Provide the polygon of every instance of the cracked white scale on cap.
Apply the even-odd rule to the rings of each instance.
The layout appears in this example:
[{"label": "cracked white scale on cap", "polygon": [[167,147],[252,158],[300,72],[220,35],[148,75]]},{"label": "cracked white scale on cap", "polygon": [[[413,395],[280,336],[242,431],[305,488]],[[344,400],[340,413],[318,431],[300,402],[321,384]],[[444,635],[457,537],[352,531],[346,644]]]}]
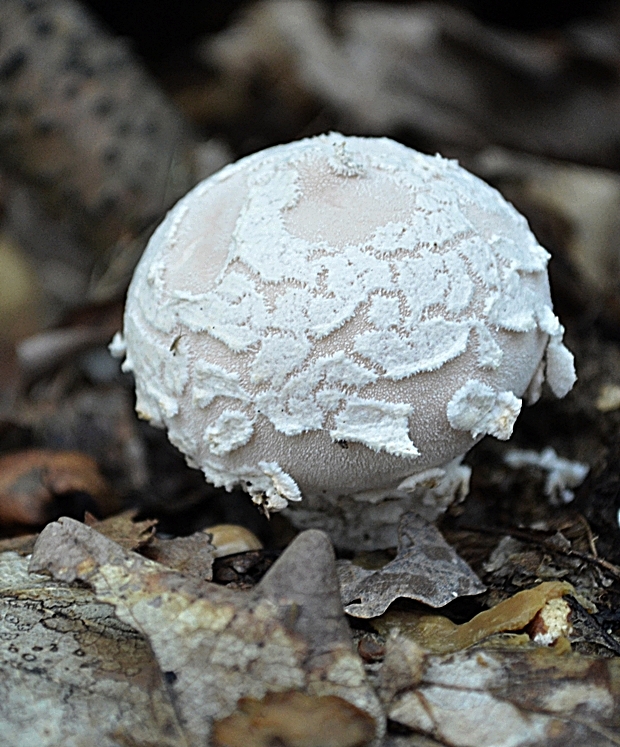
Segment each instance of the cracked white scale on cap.
[{"label": "cracked white scale on cap", "polygon": [[[462,483],[468,472],[457,461],[485,433],[508,439],[524,396],[536,400],[545,375],[554,393],[562,398],[576,381],[572,356],[562,343],[563,329],[552,310],[547,275],[548,253],[537,243],[524,218],[493,189],[448,159],[423,155],[389,140],[330,134],[264,150],[227,167],[197,186],[173,208],[152,237],[129,288],[123,335],[112,344],[118,354],[127,353],[123,369],[135,372],[138,412],[156,425],[165,426],[171,439],[215,486],[241,486],[270,511],[301,501],[292,518],[300,525],[323,524],[343,545],[354,543],[347,533],[365,534],[367,546],[387,542],[396,529],[376,529],[396,523],[409,494],[398,486],[420,484],[414,476],[455,474]],[[371,527],[363,516],[369,504],[376,509]],[[386,495],[393,500],[384,512],[376,508]],[[455,480],[433,480],[454,492]]]}]

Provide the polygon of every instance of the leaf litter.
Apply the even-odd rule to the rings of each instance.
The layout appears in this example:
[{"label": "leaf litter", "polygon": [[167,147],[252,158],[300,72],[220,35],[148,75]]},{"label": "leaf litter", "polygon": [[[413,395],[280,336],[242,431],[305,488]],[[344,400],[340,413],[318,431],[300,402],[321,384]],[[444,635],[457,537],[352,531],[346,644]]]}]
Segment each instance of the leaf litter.
[{"label": "leaf litter", "polygon": [[117,618],[140,631],[147,638],[161,669],[167,675],[182,725],[190,745],[203,745],[210,737],[214,719],[222,719],[234,713],[241,698],[248,697],[260,700],[270,692],[298,690],[312,696],[336,696],[373,718],[375,739],[364,743],[380,744],[384,721],[377,696],[367,681],[360,658],[355,654],[341,604],[332,547],[324,533],[311,530],[302,534],[292,543],[252,592],[234,591],[163,568],[160,564],[126,551],[92,529],[68,518],[48,525],[39,538],[31,559],[31,571],[49,571],[56,579],[69,582],[79,579],[92,587],[98,600],[114,605]]},{"label": "leaf litter", "polygon": [[[378,634],[373,617],[349,617],[366,674],[390,721],[385,747],[618,745],[618,654],[620,650],[619,411],[616,404],[620,370],[617,236],[620,192],[617,170],[618,40],[620,15],[612,8],[549,33],[504,31],[463,11],[427,3],[410,9],[343,3],[328,18],[314,2],[259,5],[202,44],[200,53],[218,73],[212,91],[176,88],[176,97],[196,123],[224,131],[237,156],[270,144],[341,126],[370,135],[380,116],[379,130],[422,150],[452,155],[501,190],[528,218],[538,239],[553,252],[551,287],[576,355],[580,381],[575,393],[561,404],[543,400],[516,425],[514,447],[540,452],[551,447],[564,458],[591,465],[591,473],[571,504],[551,507],[544,496],[545,478],[534,470],[509,471],[503,463],[504,447],[482,442],[467,459],[473,467],[472,494],[441,521],[442,534],[489,590],[460,598],[435,613],[417,600],[396,562],[395,589],[379,571],[402,558],[397,551],[340,565],[355,576],[358,597],[343,595],[350,607],[388,603],[393,626]],[[0,455],[31,447],[81,451],[95,458],[102,474],[126,505],[141,505],[141,516],[158,515],[160,534],[126,517],[92,526],[129,549],[156,554],[165,566],[143,558],[137,561],[180,584],[163,597],[186,599],[208,583],[210,548],[191,534],[210,524],[247,522],[268,547],[214,560],[213,578],[252,625],[261,604],[268,607],[270,630],[280,630],[300,678],[312,679],[298,658],[295,603],[275,612],[271,597],[246,605],[261,589],[260,580],[291,536],[258,526],[231,494],[220,498],[174,454],[162,436],[135,421],[128,381],[109,366],[101,340],[108,312],[95,304],[57,330],[53,325],[85,298],[111,297],[119,314],[124,285],[143,243],[131,225],[119,244],[107,249],[96,265],[97,287],[88,291],[89,253],[63,239],[53,249],[36,245],[30,257],[46,301],[26,292],[22,315],[31,341],[18,354],[0,330]],[[26,573],[27,560],[11,551],[31,553],[36,534],[0,540],[0,671],[0,731],[10,747],[72,745],[189,745],[176,682],[203,676],[193,661],[195,633],[173,644],[186,652],[182,667],[162,669],[161,639],[156,650],[134,619],[129,627],[81,581],[66,583]],[[533,646],[536,615],[524,627],[446,654],[425,651],[403,632],[423,615],[436,626],[466,631],[485,607],[497,617],[505,600],[521,603],[521,591],[535,589],[543,582],[571,583],[574,591],[554,600],[570,605],[571,648]],[[335,739],[354,741],[370,713],[338,697],[296,689],[280,693],[247,695],[213,719],[214,735],[225,725],[229,739],[243,740],[250,723],[257,741],[275,739],[290,747],[296,743],[285,715],[296,713],[308,739],[326,697],[338,714]],[[54,233],[52,221],[34,222],[32,204],[22,208],[2,179],[0,200],[19,254],[30,241],[22,226],[35,224],[38,243]],[[241,653],[261,632],[236,637],[240,650],[227,655],[229,638],[211,640],[223,686],[237,677]],[[48,521],[70,509],[54,496],[35,503]],[[147,580],[146,596],[157,573],[134,573],[130,587]],[[50,330],[38,337],[35,317],[42,307]],[[56,277],[68,277],[69,296],[58,293]],[[506,615],[496,629],[516,627],[515,616]],[[33,530],[3,522],[3,533]],[[186,543],[165,538],[169,527]],[[333,87],[334,70],[347,85]],[[76,518],[89,506],[75,502]],[[45,158],[28,166],[46,169]],[[434,579],[434,564],[421,557]],[[318,620],[324,609],[309,605]],[[444,589],[459,589],[454,577]]]},{"label": "leaf litter", "polygon": [[431,656],[409,638],[396,633],[388,639],[386,656],[381,673],[381,691],[389,719],[416,732],[431,736],[441,744],[453,747],[522,747],[537,745],[548,747],[577,747],[584,744],[605,747],[620,744],[620,695],[617,685],[620,675],[619,659],[605,660],[570,654],[559,656],[545,648],[528,646],[524,650],[501,646],[478,647],[442,656]]},{"label": "leaf litter", "polygon": [[393,601],[403,597],[416,600],[432,607],[441,607],[458,597],[479,594],[485,591],[485,587],[475,574],[444,539],[436,527],[415,513],[408,513],[402,517],[399,527],[399,543],[396,558],[376,570],[365,569],[354,562],[342,560],[337,563],[342,597],[347,614],[362,618],[376,617],[384,613]]},{"label": "leaf litter", "polygon": [[[350,747],[381,744],[385,715],[391,724],[431,737],[441,745],[461,747],[564,744],[571,746],[586,738],[602,746],[616,727],[620,669],[614,663],[573,654],[564,647],[534,646],[526,630],[545,605],[573,590],[566,582],[549,582],[521,592],[460,626],[441,615],[395,609],[371,621],[385,643],[363,659],[354,651],[340,600],[333,550],[326,536],[312,529],[299,535],[253,590],[235,591],[166,567],[120,546],[91,527],[68,518],[49,524],[40,535],[26,575],[26,560],[11,552],[0,553],[0,560],[11,564],[13,590],[2,589],[2,601],[19,612],[3,618],[9,626],[25,625],[14,601],[52,595],[54,601],[28,608],[26,627],[53,627],[64,648],[82,652],[84,640],[96,642],[120,630],[145,651],[151,678],[148,685],[163,701],[156,731],[169,708],[173,738],[160,744],[212,744],[217,747],[265,747],[277,739],[286,747]],[[133,660],[116,650],[98,650],[98,664],[124,682],[134,676]],[[97,724],[101,743],[126,727],[117,714],[107,714],[100,691],[88,691],[103,713]],[[32,689],[55,698],[46,668],[34,663]],[[70,700],[72,711],[63,718],[69,733],[77,718],[81,731],[91,728],[79,705]],[[27,712],[40,745],[56,744],[43,733],[46,721]],[[15,652],[20,676],[34,642],[27,638]],[[0,708],[0,723],[15,734],[24,726],[7,718],[8,703]],[[138,702],[132,710],[136,723],[152,718]],[[151,534],[151,525],[138,523],[138,544]],[[85,628],[93,635],[76,643],[74,629]],[[122,540],[131,517],[126,515],[120,523]],[[61,616],[74,622],[49,624]],[[88,622],[96,612],[104,623]],[[506,638],[506,630],[521,633]]]},{"label": "leaf litter", "polygon": [[92,510],[104,516],[118,510],[119,502],[112,488],[102,475],[95,460],[85,454],[75,451],[57,451],[45,449],[28,449],[0,456],[0,522],[4,525],[42,526],[59,510],[67,511],[73,501],[76,505],[75,510],[79,511],[78,506],[90,505]]}]

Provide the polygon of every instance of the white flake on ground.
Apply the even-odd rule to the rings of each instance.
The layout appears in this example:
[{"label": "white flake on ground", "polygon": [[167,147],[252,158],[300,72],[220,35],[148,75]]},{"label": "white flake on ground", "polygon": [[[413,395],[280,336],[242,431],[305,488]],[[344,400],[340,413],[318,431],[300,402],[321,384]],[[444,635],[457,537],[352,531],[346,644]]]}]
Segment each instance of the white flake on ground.
[{"label": "white flake on ground", "polygon": [[562,503],[570,503],[574,497],[573,489],[581,485],[589,471],[589,466],[583,463],[566,459],[557,455],[553,448],[548,447],[539,452],[534,450],[511,449],[504,454],[503,459],[510,466],[515,469],[531,466],[541,469],[547,473],[545,484],[545,492],[547,496]]}]

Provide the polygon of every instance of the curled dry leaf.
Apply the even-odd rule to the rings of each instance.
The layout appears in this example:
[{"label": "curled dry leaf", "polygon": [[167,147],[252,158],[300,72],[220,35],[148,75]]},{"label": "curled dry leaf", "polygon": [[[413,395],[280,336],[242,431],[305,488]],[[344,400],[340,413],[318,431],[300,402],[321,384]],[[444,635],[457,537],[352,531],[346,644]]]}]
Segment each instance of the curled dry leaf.
[{"label": "curled dry leaf", "polygon": [[15,552],[21,555],[28,555],[32,553],[38,534],[26,534],[0,540],[0,553],[11,551]]},{"label": "curled dry leaf", "polygon": [[[386,634],[393,630],[398,630],[415,641],[425,649],[437,653],[450,653],[467,648],[497,633],[520,631],[524,630],[552,600],[557,600],[575,590],[568,582],[543,582],[532,589],[521,591],[491,608],[480,613],[468,621],[459,625],[440,615],[428,615],[396,611],[390,611],[373,623],[380,633]],[[567,628],[556,636],[552,642],[558,641]]]},{"label": "curled dry leaf", "polygon": [[407,513],[401,520],[399,527],[399,542],[397,557],[378,570],[367,570],[349,561],[339,561],[337,565],[343,603],[347,614],[362,618],[381,616],[395,599],[403,597],[419,601],[434,607],[442,606],[458,597],[481,593],[486,589],[476,575],[444,539],[437,528],[415,513]]},{"label": "curled dry leaf", "polygon": [[162,539],[158,537],[153,537],[151,542],[142,549],[142,554],[149,558],[174,570],[178,571],[186,576],[199,580],[211,580],[213,576],[213,563],[215,556],[215,550],[210,541],[209,536],[200,531],[189,536],[170,539]]},{"label": "curled dry leaf", "polygon": [[32,557],[31,570],[47,570],[61,581],[81,580],[92,586],[98,599],[113,604],[119,619],[145,634],[174,692],[176,705],[190,746],[207,744],[214,719],[223,719],[235,712],[241,697],[264,698],[268,693],[295,690],[314,696],[336,695],[373,717],[376,737],[371,743],[378,745],[383,734],[383,714],[376,695],[366,680],[362,663],[354,651],[340,600],[333,550],[326,535],[313,529],[298,536],[252,592],[237,592],[206,582],[199,582],[124,549],[81,523],[64,518],[47,526],[40,535]]},{"label": "curled dry leaf", "polygon": [[154,529],[157,523],[157,519],[150,519],[134,522],[137,510],[129,510],[99,521],[89,512],[85,512],[84,523],[88,526],[94,528],[100,533],[117,543],[127,550],[136,550],[150,543],[153,538]]},{"label": "curled dry leaf", "polygon": [[31,449],[17,452],[0,457],[0,523],[7,525],[17,524],[33,526],[41,525],[72,509],[78,514],[88,507],[102,515],[109,514],[117,508],[117,501],[110,487],[101,474],[94,459],[80,452]]},{"label": "curled dry leaf", "polygon": [[388,639],[386,657],[381,673],[380,691],[390,719],[417,732],[431,736],[442,745],[458,747],[581,747],[585,744],[596,747],[610,747],[620,743],[620,661],[588,658],[573,653],[558,657],[547,648],[479,648],[446,655],[430,655],[404,636],[397,634]]},{"label": "curled dry leaf", "polygon": [[147,642],[129,626],[117,619],[111,606],[97,601],[89,588],[62,585],[43,576],[27,573],[28,561],[13,552],[2,552],[0,556],[0,742],[3,747],[70,747],[136,745],[143,747],[188,747],[166,684]]},{"label": "curled dry leaf", "polygon": [[238,711],[225,719],[215,723],[213,734],[213,747],[270,747],[275,743],[284,747],[361,747],[371,741],[375,732],[374,723],[370,716],[341,698],[333,696],[311,696],[295,691],[283,693],[271,693],[260,701],[250,698],[243,698],[240,702]]}]

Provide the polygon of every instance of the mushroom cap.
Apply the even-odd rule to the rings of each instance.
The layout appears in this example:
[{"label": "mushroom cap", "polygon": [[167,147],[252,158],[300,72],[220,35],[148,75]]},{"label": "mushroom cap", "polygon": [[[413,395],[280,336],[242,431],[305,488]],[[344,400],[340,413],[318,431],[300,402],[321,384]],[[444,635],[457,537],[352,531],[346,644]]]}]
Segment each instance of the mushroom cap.
[{"label": "mushroom cap", "polygon": [[120,336],[112,346],[127,355],[123,368],[135,372],[138,412],[154,424],[167,427],[170,440],[216,485],[231,489],[239,484],[268,509],[277,510],[302,497],[394,491],[408,477],[445,464],[463,454],[486,433],[508,439],[525,393],[535,400],[545,374],[555,394],[563,397],[575,381],[572,356],[561,343],[563,330],[552,310],[546,267],[549,257],[528,228],[527,222],[498,192],[450,160],[424,155],[390,140],[329,134],[263,150],[227,167],[198,185],[170,211],[151,239],[130,285],[124,323],[124,342]]}]

